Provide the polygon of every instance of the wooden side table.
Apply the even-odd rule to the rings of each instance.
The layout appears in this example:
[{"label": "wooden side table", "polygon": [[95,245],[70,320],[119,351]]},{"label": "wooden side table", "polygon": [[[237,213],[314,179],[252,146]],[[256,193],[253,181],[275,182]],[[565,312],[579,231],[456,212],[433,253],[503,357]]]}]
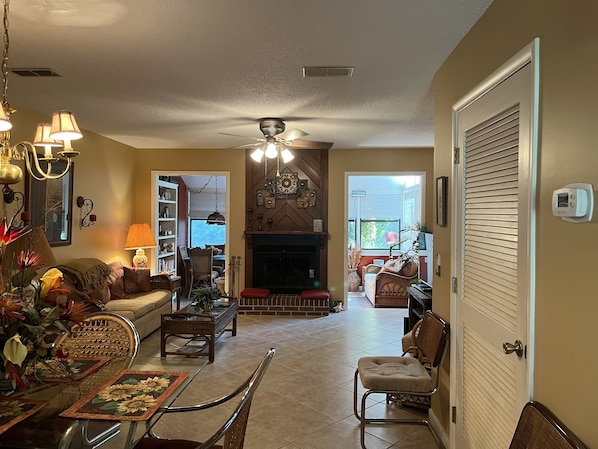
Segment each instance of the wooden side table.
[{"label": "wooden side table", "polygon": [[161,274],[151,276],[150,280],[152,287],[155,288],[170,290],[176,297],[176,311],[180,310],[180,299],[182,291],[182,280],[181,276],[173,275]]},{"label": "wooden side table", "polygon": [[181,307],[180,302],[182,291],[182,280],[181,276],[175,275],[170,275],[169,277],[170,285],[170,289],[176,297],[176,311],[180,310]]}]

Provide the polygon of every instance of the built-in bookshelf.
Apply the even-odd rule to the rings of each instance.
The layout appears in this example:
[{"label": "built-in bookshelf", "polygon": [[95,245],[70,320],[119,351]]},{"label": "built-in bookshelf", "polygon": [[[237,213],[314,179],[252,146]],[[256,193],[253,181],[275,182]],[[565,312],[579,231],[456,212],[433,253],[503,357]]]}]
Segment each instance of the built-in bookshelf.
[{"label": "built-in bookshelf", "polygon": [[156,225],[155,229],[157,246],[156,268],[157,272],[175,274],[177,273],[177,245],[178,223],[178,184],[158,179],[156,193],[157,191]]}]

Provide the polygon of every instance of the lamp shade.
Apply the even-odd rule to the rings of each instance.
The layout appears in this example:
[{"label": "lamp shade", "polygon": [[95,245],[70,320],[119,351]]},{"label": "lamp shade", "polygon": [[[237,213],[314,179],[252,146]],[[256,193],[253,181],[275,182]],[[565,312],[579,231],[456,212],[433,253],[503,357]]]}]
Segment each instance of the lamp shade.
[{"label": "lamp shade", "polygon": [[37,125],[36,134],[33,143],[36,146],[44,146],[57,147],[61,146],[61,143],[51,138],[49,135],[51,131],[51,124],[47,123],[40,123]]},{"label": "lamp shade", "polygon": [[129,250],[141,248],[149,248],[157,246],[155,239],[150,227],[146,222],[141,224],[132,224],[129,229],[125,245],[125,249]]},{"label": "lamp shade", "polygon": [[58,111],[53,113],[52,120],[50,138],[57,140],[68,141],[80,139],[82,134],[78,126],[73,113],[69,111]]}]

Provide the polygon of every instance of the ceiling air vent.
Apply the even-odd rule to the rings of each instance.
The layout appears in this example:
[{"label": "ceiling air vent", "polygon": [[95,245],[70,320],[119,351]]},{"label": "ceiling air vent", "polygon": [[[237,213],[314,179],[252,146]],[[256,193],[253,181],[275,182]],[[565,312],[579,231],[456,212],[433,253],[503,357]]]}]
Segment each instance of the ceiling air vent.
[{"label": "ceiling air vent", "polygon": [[62,76],[52,69],[48,68],[17,68],[15,69],[11,69],[10,71],[15,74],[24,77],[58,77]]},{"label": "ceiling air vent", "polygon": [[303,67],[303,77],[352,77],[354,69],[354,67],[316,67],[312,66],[310,67]]}]

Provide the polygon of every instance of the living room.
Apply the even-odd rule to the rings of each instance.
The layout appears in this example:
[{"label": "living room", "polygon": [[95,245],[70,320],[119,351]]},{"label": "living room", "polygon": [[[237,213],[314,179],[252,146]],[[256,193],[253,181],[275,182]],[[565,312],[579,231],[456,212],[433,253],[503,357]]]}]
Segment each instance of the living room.
[{"label": "living room", "polygon": [[[452,175],[452,106],[465,94],[538,35],[542,40],[542,100],[539,114],[543,119],[538,131],[541,147],[538,171],[538,189],[535,203],[537,232],[535,244],[536,252],[535,360],[533,397],[548,404],[591,446],[598,446],[593,419],[598,412],[598,387],[594,379],[596,360],[583,355],[595,353],[596,328],[593,318],[598,310],[594,296],[596,259],[590,248],[596,240],[595,224],[571,225],[553,216],[549,207],[553,190],[572,182],[583,181],[596,183],[593,129],[598,118],[592,101],[597,88],[593,76],[597,62],[591,56],[598,52],[595,27],[596,5],[580,1],[557,0],[549,8],[539,0],[495,2],[440,69],[435,78],[435,147],[382,149],[373,148],[329,149],[329,218],[326,228],[329,235],[328,287],[334,298],[342,298],[345,290],[345,236],[344,232],[345,176],[346,172],[383,171],[389,166],[427,173],[425,216],[427,222],[435,223],[435,177]],[[132,222],[152,222],[150,197],[153,176],[161,172],[226,172],[230,178],[230,190],[227,194],[227,208],[230,212],[230,255],[244,256],[246,154],[244,149],[194,151],[180,148],[158,149],[136,149],[84,129],[85,138],[75,144],[81,154],[74,162],[74,195],[93,198],[97,222],[91,229],[73,226],[72,245],[53,248],[58,259],[93,255],[105,261],[131,260],[132,252],[123,250],[127,229]],[[434,226],[434,246],[442,260],[442,275],[434,279],[434,309],[447,318],[451,316],[451,276],[453,229],[449,205],[449,227]],[[14,105],[18,111],[11,119],[15,125],[11,138],[15,141],[30,139],[36,123],[47,120],[47,116],[28,109],[22,105]],[[446,376],[441,397],[433,406],[448,433],[450,426],[450,376]],[[563,289],[562,260],[575,262],[575,281]],[[563,363],[563,355],[572,353],[588,362],[582,371],[574,374],[569,363]],[[576,322],[567,323],[567,339],[561,332],[568,302],[575,298]],[[588,398],[581,401],[570,401],[572,395]],[[14,188],[24,192],[23,184]],[[509,34],[504,34],[507,21]],[[13,209],[4,205],[9,214]]]}]

